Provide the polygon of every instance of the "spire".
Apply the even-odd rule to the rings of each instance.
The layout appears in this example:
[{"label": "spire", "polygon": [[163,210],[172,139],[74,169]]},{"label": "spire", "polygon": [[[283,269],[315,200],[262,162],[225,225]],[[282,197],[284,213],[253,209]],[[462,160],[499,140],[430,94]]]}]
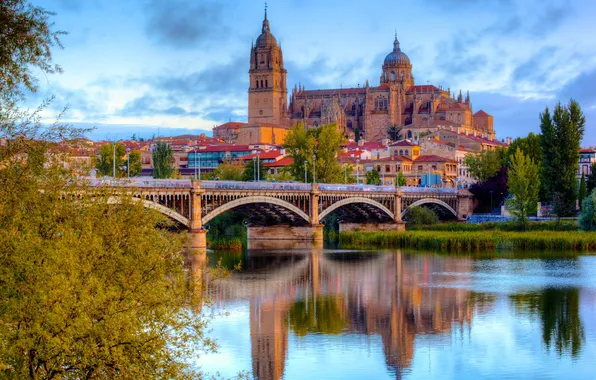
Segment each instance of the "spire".
[{"label": "spire", "polygon": [[270,30],[269,23],[267,17],[267,3],[265,3],[265,8],[263,24],[262,29],[262,33],[268,33]]},{"label": "spire", "polygon": [[393,51],[396,52],[400,51],[400,46],[399,42],[397,38],[397,32],[395,32],[394,46],[394,47]]},{"label": "spire", "polygon": [[460,103],[464,102],[463,101],[462,93],[461,88],[457,99],[457,101]]},{"label": "spire", "polygon": [[470,97],[469,90],[467,90],[466,98],[465,99],[465,103],[469,104],[470,102]]}]

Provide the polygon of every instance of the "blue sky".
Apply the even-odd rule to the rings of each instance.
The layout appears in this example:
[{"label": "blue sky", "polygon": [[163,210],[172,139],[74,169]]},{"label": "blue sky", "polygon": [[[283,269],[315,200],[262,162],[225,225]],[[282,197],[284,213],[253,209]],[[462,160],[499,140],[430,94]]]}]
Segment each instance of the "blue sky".
[{"label": "blue sky", "polygon": [[[411,58],[416,83],[442,85],[454,91],[470,90],[474,111],[482,109],[494,116],[498,138],[523,136],[539,130],[538,115],[544,108],[573,97],[580,101],[588,121],[583,145],[596,145],[596,35],[596,3],[592,0],[424,0],[362,1],[268,0],[268,12],[272,32],[282,46],[290,90],[299,82],[309,89],[346,87],[378,83],[384,56],[390,52],[396,30],[403,51]],[[35,4],[56,12],[56,28],[70,33],[63,38],[64,49],[55,52],[55,61],[64,68],[64,74],[40,77],[40,90],[31,100],[32,105],[52,93],[57,97],[45,116],[50,121],[65,105],[70,106],[64,119],[76,125],[95,127],[92,138],[128,138],[134,133],[149,137],[153,134],[197,133],[229,120],[245,121],[247,114],[247,93],[250,44],[260,34],[264,2],[249,0],[149,0],[145,1],[65,0],[34,0]]]}]

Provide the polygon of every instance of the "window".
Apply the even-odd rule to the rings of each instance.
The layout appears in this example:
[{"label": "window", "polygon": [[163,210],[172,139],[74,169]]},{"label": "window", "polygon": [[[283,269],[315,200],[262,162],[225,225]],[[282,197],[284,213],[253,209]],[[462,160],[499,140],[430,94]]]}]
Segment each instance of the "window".
[{"label": "window", "polygon": [[261,88],[263,88],[263,80],[260,81]]},{"label": "window", "polygon": [[351,130],[353,127],[353,125],[352,120],[348,120],[347,123],[347,128]]},{"label": "window", "polygon": [[268,88],[268,80],[265,80],[265,88]]},{"label": "window", "polygon": [[391,165],[385,165],[385,172],[387,173],[391,171],[390,166]]},{"label": "window", "polygon": [[400,150],[399,153],[400,155],[404,155],[404,154],[403,150]]},{"label": "window", "polygon": [[255,87],[258,88],[259,88],[259,83],[257,79]]},{"label": "window", "polygon": [[391,74],[391,80],[394,81],[395,81],[396,77],[396,75],[394,71],[392,71]]}]

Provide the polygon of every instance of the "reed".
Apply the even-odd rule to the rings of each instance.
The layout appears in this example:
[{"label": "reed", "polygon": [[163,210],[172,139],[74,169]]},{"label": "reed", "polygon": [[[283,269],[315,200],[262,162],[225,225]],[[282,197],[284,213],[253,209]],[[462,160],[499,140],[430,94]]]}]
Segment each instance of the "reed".
[{"label": "reed", "polygon": [[454,232],[436,231],[377,232],[345,232],[340,234],[340,245],[345,248],[406,248],[447,251],[462,251],[469,252],[502,249],[529,250],[542,250],[559,251],[563,250],[584,251],[596,250],[596,233],[582,232],[562,232],[554,231],[547,234],[540,232],[472,231],[458,231]]},{"label": "reed", "polygon": [[512,231],[512,232],[524,230],[525,232],[538,231],[577,231],[578,227],[577,223],[573,221],[561,221],[559,222],[554,221],[550,222],[531,222],[524,226],[514,222],[492,222],[476,224],[456,223],[443,223],[423,226],[409,227],[410,230],[423,231],[447,231],[451,232],[460,231]]},{"label": "reed", "polygon": [[242,251],[243,247],[243,239],[239,237],[218,237],[213,239],[208,239],[208,244],[209,248],[216,250]]}]

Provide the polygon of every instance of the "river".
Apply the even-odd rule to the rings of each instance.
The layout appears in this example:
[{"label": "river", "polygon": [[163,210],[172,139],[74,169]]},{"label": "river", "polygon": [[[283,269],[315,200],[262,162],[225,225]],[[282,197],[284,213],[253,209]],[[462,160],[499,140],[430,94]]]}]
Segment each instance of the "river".
[{"label": "river", "polygon": [[242,268],[227,278],[211,284],[209,290],[214,302],[210,310],[214,315],[209,336],[217,340],[220,347],[218,352],[201,356],[196,363],[205,372],[231,377],[244,370],[261,379],[592,379],[596,379],[596,256],[541,257],[529,254],[495,254],[491,256],[452,256],[401,250],[381,251],[308,250],[252,251],[240,254],[208,253],[210,263],[220,260],[229,267],[241,262]]}]

